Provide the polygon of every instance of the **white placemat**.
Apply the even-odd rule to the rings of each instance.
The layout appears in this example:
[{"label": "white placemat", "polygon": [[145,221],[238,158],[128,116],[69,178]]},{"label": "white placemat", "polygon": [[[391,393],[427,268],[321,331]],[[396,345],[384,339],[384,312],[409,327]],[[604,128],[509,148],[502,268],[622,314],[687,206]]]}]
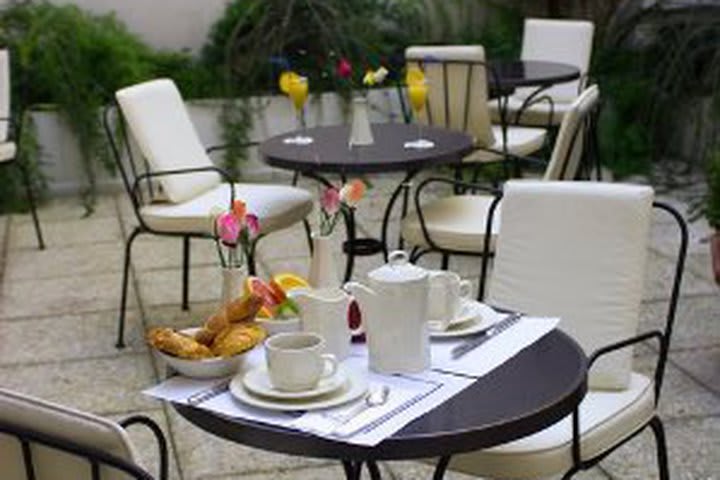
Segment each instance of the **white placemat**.
[{"label": "white placemat", "polygon": [[434,340],[431,344],[431,367],[436,370],[479,378],[485,375],[543,337],[555,328],[559,322],[559,318],[531,317],[523,317],[519,322],[458,359],[451,359],[452,348],[468,340],[468,338],[441,340]]}]

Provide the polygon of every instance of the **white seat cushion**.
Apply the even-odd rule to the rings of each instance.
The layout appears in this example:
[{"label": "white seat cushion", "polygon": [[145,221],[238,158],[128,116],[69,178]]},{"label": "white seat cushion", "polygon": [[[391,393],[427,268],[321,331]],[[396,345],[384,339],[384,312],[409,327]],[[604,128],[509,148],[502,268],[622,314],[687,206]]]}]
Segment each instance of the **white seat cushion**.
[{"label": "white seat cushion", "polygon": [[13,142],[4,142],[0,144],[0,162],[8,161],[15,158],[16,150],[16,144]]},{"label": "white seat cushion", "polygon": [[[507,127],[507,151],[512,154],[520,156],[528,156],[538,151],[543,148],[546,136],[546,130],[539,128],[512,126]],[[503,139],[501,126],[493,124],[492,129],[494,139],[494,143],[488,148],[495,151],[477,150],[463,159],[464,162],[486,162],[499,160],[503,158],[502,154],[497,152],[503,152],[503,147],[502,143]]]},{"label": "white seat cushion", "polygon": [[[248,211],[258,216],[262,232],[266,233],[285,228],[304,218],[312,209],[312,198],[309,192],[299,188],[281,185],[247,184],[235,184],[235,198],[247,202]],[[164,232],[186,232],[212,234],[213,230],[209,215],[214,206],[224,210],[229,209],[230,193],[229,184],[221,184],[209,191],[183,203],[165,203],[153,204],[141,207],[140,212],[143,219],[151,229]]]},{"label": "white seat cushion", "polygon": [[[540,127],[545,127],[549,124],[553,126],[559,125],[562,121],[565,115],[572,107],[573,102],[564,102],[554,101],[552,110],[553,114],[552,119],[549,118],[550,110],[550,104],[546,101],[541,101],[531,105],[524,110],[518,123],[522,125],[528,125]],[[522,106],[525,99],[514,95],[508,96],[507,109],[507,122],[511,124],[515,123],[517,113]],[[500,116],[498,106],[496,101],[489,101],[489,108],[493,122],[500,123]]]},{"label": "white seat cushion", "polygon": [[[502,205],[502,222],[498,234],[495,258],[488,296],[489,302],[540,316],[556,316],[562,319],[559,327],[575,339],[588,355],[601,347],[632,337],[636,333],[643,291],[653,194],[652,188],[646,186],[610,183],[588,182],[512,180],[505,184]],[[624,389],[631,373],[632,348],[627,348],[604,357],[594,366],[589,378],[590,387],[596,389]]]},{"label": "white seat cushion", "polygon": [[[453,457],[450,468],[475,475],[496,478],[532,478],[543,477],[567,471],[572,466],[572,432],[571,415],[556,424],[529,436],[489,449]],[[651,419],[654,414],[654,382],[642,375],[633,372],[627,389],[618,391],[589,391],[580,405],[581,457],[586,460],[602,453],[633,433]]]},{"label": "white seat cushion", "polygon": [[[171,79],[159,79],[124,88],[116,92],[117,101],[141,152],[155,172],[193,168],[212,167],[213,163],[203,147],[178,90]],[[221,180],[218,172],[197,172],[190,174],[161,176],[157,178],[169,200],[175,203],[182,203],[217,186]]]},{"label": "white seat cushion", "polygon": [[7,49],[0,49],[0,143],[4,142],[8,137],[9,123],[6,119],[10,117],[10,61],[9,54]]},{"label": "white seat cushion", "polygon": [[[0,388],[0,421],[27,428],[56,437],[68,439],[78,444],[94,448],[121,458],[131,463],[137,464],[137,457],[126,431],[115,423],[100,417]],[[32,444],[32,451],[36,476],[37,480],[50,480],[60,478],[91,479],[88,461],[84,458],[70,455],[41,445]],[[4,480],[26,480],[21,447],[16,437],[0,434],[0,477]],[[101,469],[101,478],[111,480],[130,479],[130,477],[104,465]]]},{"label": "white seat cushion", "polygon": [[[426,206],[422,210],[430,238],[434,243],[442,248],[466,252],[482,252],[484,245],[487,212],[494,197],[485,195],[455,195],[431,202]],[[404,218],[402,225],[402,234],[404,239],[412,245],[429,246],[426,241],[416,211]],[[498,205],[493,220],[493,232],[497,232],[499,224],[500,213]],[[491,250],[494,246],[494,239],[491,239]]]}]

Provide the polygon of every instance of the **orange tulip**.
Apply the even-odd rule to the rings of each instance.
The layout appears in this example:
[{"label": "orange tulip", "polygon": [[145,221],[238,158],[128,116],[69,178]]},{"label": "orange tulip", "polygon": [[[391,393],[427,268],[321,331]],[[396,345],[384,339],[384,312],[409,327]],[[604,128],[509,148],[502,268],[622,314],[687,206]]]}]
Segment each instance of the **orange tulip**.
[{"label": "orange tulip", "polygon": [[362,199],[366,193],[367,187],[363,181],[359,179],[354,179],[343,186],[340,192],[340,199],[350,207],[355,207]]},{"label": "orange tulip", "polygon": [[232,207],[232,211],[233,215],[237,218],[240,223],[244,222],[247,212],[247,208],[245,202],[241,200],[234,200]]}]

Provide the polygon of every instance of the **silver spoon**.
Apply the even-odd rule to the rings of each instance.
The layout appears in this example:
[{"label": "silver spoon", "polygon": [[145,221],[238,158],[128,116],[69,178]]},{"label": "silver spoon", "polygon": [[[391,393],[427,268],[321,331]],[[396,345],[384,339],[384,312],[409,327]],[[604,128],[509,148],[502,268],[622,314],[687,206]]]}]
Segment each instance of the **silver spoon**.
[{"label": "silver spoon", "polygon": [[371,389],[365,396],[363,402],[357,405],[340,417],[340,426],[347,423],[368,409],[383,405],[386,403],[390,393],[390,389],[388,385],[383,385],[378,389]]}]

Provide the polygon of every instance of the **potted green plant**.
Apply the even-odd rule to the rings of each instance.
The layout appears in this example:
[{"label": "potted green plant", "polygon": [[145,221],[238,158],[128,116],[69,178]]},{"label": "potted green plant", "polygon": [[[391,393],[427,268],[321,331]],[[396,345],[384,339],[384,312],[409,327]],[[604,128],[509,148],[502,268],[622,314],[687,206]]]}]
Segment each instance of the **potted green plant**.
[{"label": "potted green plant", "polygon": [[720,149],[717,149],[709,155],[709,159],[707,165],[707,191],[703,208],[703,212],[710,226],[714,231],[711,237],[710,242],[711,254],[713,270],[715,281],[720,285]]}]

